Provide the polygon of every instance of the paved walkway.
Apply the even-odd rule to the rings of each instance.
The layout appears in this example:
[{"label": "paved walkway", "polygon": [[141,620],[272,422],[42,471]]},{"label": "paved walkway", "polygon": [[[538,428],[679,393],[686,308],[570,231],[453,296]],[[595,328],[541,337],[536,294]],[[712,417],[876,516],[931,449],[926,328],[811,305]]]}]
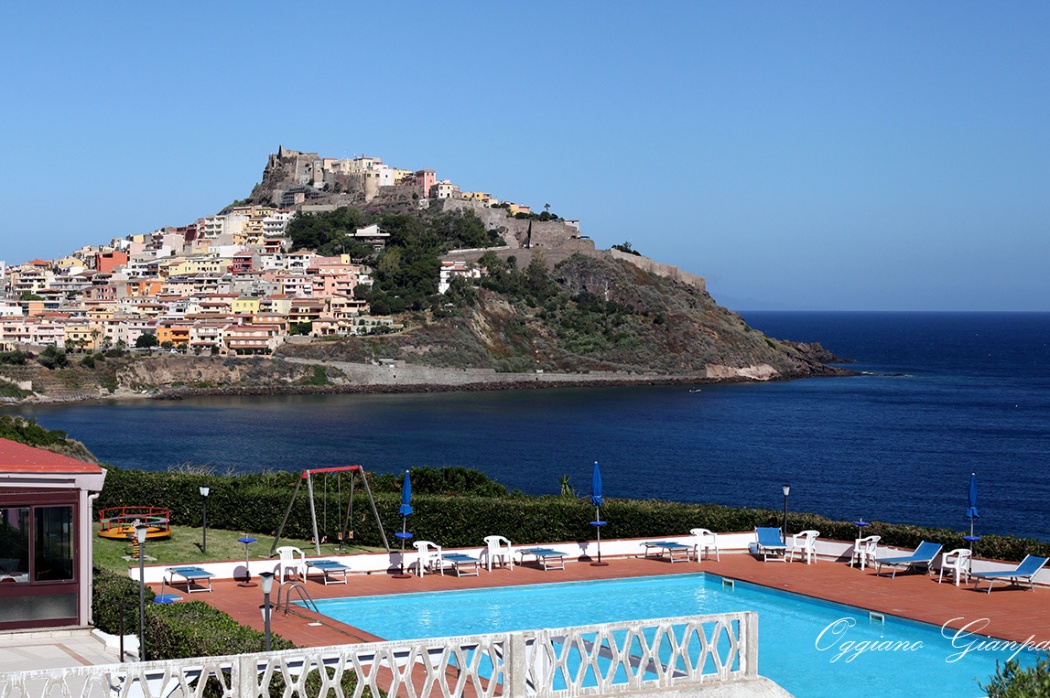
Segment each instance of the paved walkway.
[{"label": "paved walkway", "polygon": [[118,651],[111,650],[88,630],[79,630],[21,633],[0,633],[0,674],[7,672],[26,671],[119,663]]}]

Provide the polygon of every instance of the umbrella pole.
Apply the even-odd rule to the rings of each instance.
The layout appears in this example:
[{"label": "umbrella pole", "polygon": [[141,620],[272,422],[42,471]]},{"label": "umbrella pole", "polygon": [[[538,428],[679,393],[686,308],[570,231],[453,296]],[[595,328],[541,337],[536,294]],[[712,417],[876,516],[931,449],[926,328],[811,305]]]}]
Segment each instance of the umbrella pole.
[{"label": "umbrella pole", "polygon": [[[601,550],[600,545],[601,539],[600,537],[601,525],[596,526],[597,532],[597,549],[598,563],[601,564]],[[600,513],[600,507],[596,507],[596,522],[601,522]]]},{"label": "umbrella pole", "polygon": [[407,526],[407,517],[402,517],[403,524],[401,540],[402,545],[401,546],[400,571],[400,575],[404,576],[405,562],[405,546]]}]

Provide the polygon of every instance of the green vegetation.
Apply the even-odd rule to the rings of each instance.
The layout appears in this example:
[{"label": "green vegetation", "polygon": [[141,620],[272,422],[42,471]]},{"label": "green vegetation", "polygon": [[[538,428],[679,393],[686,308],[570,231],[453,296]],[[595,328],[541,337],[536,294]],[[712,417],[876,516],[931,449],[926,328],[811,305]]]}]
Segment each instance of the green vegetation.
[{"label": "green vegetation", "polygon": [[[211,522],[214,507],[209,507],[209,525],[207,535],[207,554],[202,551],[202,529],[199,524],[195,527],[185,526],[172,526],[172,534],[169,538],[147,540],[145,554],[157,560],[149,564],[170,565],[245,559],[245,546],[237,540],[244,536],[245,532],[213,528]],[[120,573],[126,573],[128,567],[137,564],[137,558],[132,555],[130,542],[105,538],[95,536],[93,563],[96,567]],[[258,540],[250,545],[249,551],[252,558],[265,557],[268,553],[274,537],[257,532],[252,534]],[[305,550],[314,550],[313,543],[308,539],[282,537],[280,545],[292,545]],[[349,541],[343,546],[346,553],[375,551],[382,548],[357,545],[354,541]],[[336,554],[336,544],[326,542],[322,546],[323,554]],[[198,509],[202,509],[200,498],[198,493]],[[330,510],[329,519],[334,515]]]},{"label": "green vegetation", "polygon": [[0,365],[22,365],[26,364],[29,358],[29,355],[21,351],[16,350],[14,351],[0,352]]},{"label": "green vegetation", "polygon": [[15,384],[6,380],[0,380],[0,398],[8,398],[16,400],[20,400],[33,394],[32,391],[22,390]]},{"label": "green vegetation", "polygon": [[[560,491],[539,497],[511,493],[479,472],[461,468],[412,468],[414,527],[417,538],[436,540],[449,547],[480,545],[479,531],[502,534],[520,544],[591,538],[593,511],[587,499],[561,495]],[[299,473],[270,473],[229,476],[147,472],[111,468],[97,507],[143,504],[171,507],[173,525],[200,527],[201,510],[199,485],[210,485],[209,524],[217,529],[249,532],[261,538],[276,533]],[[603,534],[615,539],[662,536],[703,526],[717,532],[749,531],[756,526],[780,526],[782,513],[778,510],[735,508],[704,504],[608,499],[603,508],[609,523]],[[914,549],[924,539],[941,543],[948,549],[966,546],[962,531],[875,522],[865,532],[881,536],[884,544]],[[1027,554],[1050,555],[1050,544],[1034,540],[990,535],[983,536],[976,553],[990,558],[1017,561]],[[401,472],[370,476],[383,526],[388,533],[398,530]],[[335,476],[330,476],[325,497],[324,479],[315,480],[317,511],[329,511],[328,524],[320,534],[335,541],[341,523],[332,512],[345,510],[348,482],[341,482],[342,500],[337,503]],[[852,541],[857,530],[853,524],[810,514],[789,514],[789,530],[817,529],[824,537]],[[352,527],[355,545],[378,547],[383,545],[366,497],[356,488]],[[312,534],[307,496],[300,492],[284,532],[290,538],[309,539]]]},{"label": "green vegetation", "polygon": [[159,346],[160,342],[154,333],[148,332],[144,332],[135,340],[135,348],[143,348],[150,349]]},{"label": "green vegetation", "polygon": [[36,357],[36,361],[49,370],[54,370],[58,368],[63,368],[69,365],[70,361],[66,352],[53,345],[49,345]]},{"label": "green vegetation", "polygon": [[611,246],[611,249],[615,249],[628,254],[636,255],[641,256],[641,253],[634,249],[630,241],[626,241],[621,244],[615,244]]},{"label": "green vegetation", "polygon": [[1044,656],[1039,658],[1035,666],[1022,669],[1016,660],[1010,660],[1002,665],[997,664],[996,672],[988,683],[980,685],[981,690],[985,692],[989,698],[1050,698],[1050,658]]},{"label": "green vegetation", "polygon": [[[450,249],[491,247],[503,244],[503,240],[495,230],[486,230],[480,219],[471,210],[464,213],[379,213],[343,207],[330,212],[294,216],[286,231],[295,249],[314,249],[325,255],[347,254],[375,269],[373,285],[358,286],[354,296],[369,301],[373,314],[382,315],[440,306],[437,285],[440,266],[439,256]],[[355,236],[356,229],[376,223],[387,236],[385,248],[380,253],[359,242]]]}]

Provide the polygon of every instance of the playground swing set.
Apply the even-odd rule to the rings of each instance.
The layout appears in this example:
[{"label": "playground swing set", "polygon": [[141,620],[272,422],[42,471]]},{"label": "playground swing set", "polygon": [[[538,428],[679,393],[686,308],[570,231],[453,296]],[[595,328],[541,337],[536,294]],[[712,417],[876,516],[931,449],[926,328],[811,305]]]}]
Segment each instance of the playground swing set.
[{"label": "playground swing set", "polygon": [[270,557],[274,557],[279,542],[294,506],[303,481],[307,483],[314,543],[317,556],[321,554],[321,538],[319,533],[314,491],[313,474],[324,474],[324,507],[323,511],[325,528],[327,528],[328,482],[328,474],[337,473],[336,488],[336,507],[338,512],[341,502],[341,473],[350,472],[350,490],[345,517],[337,535],[341,551],[344,541],[353,538],[353,530],[349,527],[353,517],[353,505],[355,482],[360,475],[384,547],[389,554],[390,548],[364,469],[359,465],[305,469],[297,481],[280,526],[276,534],[269,553]]}]

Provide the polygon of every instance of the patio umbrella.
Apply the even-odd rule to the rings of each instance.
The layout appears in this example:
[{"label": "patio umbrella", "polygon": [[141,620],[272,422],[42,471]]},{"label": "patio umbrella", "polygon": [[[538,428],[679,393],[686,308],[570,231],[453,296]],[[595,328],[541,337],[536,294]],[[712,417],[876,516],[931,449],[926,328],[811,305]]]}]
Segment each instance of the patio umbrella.
[{"label": "patio umbrella", "polygon": [[592,476],[592,494],[590,498],[590,503],[596,507],[596,513],[595,520],[590,523],[596,527],[597,535],[597,564],[603,564],[601,560],[600,535],[601,528],[606,522],[602,521],[600,515],[600,508],[603,504],[602,487],[602,478],[598,462],[595,460]]},{"label": "patio umbrella", "polygon": [[975,473],[971,473],[968,494],[968,505],[967,516],[970,520],[970,537],[973,538],[974,534],[974,519],[979,517],[977,506],[977,485]]}]

